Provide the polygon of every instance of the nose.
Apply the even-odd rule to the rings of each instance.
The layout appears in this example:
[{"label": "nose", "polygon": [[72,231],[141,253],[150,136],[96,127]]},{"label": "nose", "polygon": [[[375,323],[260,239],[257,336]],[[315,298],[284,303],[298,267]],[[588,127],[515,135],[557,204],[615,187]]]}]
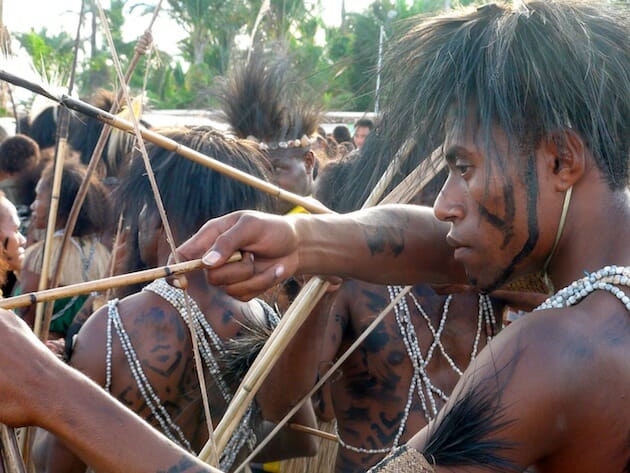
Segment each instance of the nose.
[{"label": "nose", "polygon": [[449,177],[443,186],[438,195],[434,204],[434,214],[438,220],[449,222],[453,222],[464,217],[464,206],[462,201],[459,196],[449,174]]},{"label": "nose", "polygon": [[27,240],[25,236],[20,232],[19,235],[19,244],[22,248],[23,247],[26,245]]}]

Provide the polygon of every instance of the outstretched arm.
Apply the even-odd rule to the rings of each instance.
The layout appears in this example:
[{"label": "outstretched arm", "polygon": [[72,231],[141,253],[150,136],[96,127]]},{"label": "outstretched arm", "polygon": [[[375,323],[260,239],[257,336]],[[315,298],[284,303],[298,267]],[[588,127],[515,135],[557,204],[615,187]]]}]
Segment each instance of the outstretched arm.
[{"label": "outstretched arm", "polygon": [[[301,215],[282,217],[252,212],[239,212],[209,221],[200,231],[177,250],[182,259],[204,258],[209,267],[208,278],[211,284],[224,286],[229,294],[242,299],[249,299],[293,274],[339,275],[376,283],[403,284],[419,282],[442,283],[466,282],[463,270],[452,258],[452,251],[445,242],[448,225],[438,221],[429,207],[395,205],[379,207],[344,215]],[[235,251],[243,252],[243,260],[237,263],[224,264]]]},{"label": "outstretched arm", "polygon": [[61,438],[82,460],[99,472],[219,472],[204,464],[168,440],[79,372],[63,364],[36,338],[26,324],[11,312],[0,310],[0,421],[11,426],[37,425],[50,431]]}]

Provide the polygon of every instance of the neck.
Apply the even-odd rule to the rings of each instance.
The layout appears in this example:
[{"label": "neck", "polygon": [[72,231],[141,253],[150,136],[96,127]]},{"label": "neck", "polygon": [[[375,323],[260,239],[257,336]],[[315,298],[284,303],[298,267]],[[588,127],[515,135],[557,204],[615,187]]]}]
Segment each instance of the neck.
[{"label": "neck", "polygon": [[630,194],[626,191],[610,191],[602,180],[593,185],[585,185],[575,188],[573,200],[567,216],[567,221],[558,245],[548,268],[548,273],[556,289],[567,286],[571,282],[584,276],[584,271],[593,272],[607,265],[630,265],[630,249],[622,236],[630,232]]}]

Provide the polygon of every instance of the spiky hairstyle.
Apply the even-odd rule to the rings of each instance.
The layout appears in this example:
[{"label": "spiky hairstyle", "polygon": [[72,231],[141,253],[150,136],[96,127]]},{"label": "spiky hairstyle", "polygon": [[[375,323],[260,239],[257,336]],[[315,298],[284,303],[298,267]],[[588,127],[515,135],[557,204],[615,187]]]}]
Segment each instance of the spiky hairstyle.
[{"label": "spiky hairstyle", "polygon": [[235,134],[242,139],[251,136],[262,142],[276,142],[299,139],[304,135],[311,136],[316,132],[320,121],[320,110],[300,92],[299,88],[304,84],[290,73],[290,64],[286,55],[272,60],[261,52],[254,55],[244,64],[233,66],[231,71],[218,86],[217,96],[227,120]]},{"label": "spiky hairstyle", "polygon": [[511,145],[530,150],[549,132],[570,128],[584,139],[612,189],[621,189],[628,184],[630,96],[630,47],[627,5],[606,3],[559,1],[518,1],[514,5],[490,4],[474,10],[433,18],[409,29],[391,49],[384,70],[387,85],[386,142],[401,143],[414,136],[429,149],[439,147],[444,139],[446,121],[461,129],[467,118],[477,119],[480,134],[491,147],[491,128],[498,125],[506,134]]}]

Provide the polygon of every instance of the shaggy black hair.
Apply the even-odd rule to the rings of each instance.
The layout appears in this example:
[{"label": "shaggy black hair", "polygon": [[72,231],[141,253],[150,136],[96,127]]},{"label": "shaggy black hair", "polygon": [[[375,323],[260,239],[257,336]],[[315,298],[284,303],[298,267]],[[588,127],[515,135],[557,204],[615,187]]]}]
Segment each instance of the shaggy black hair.
[{"label": "shaggy black hair", "polygon": [[27,169],[38,165],[40,158],[40,150],[35,140],[23,134],[17,134],[4,140],[0,146],[0,172],[4,172],[11,175],[19,173]]},{"label": "shaggy black hair", "polygon": [[557,130],[572,129],[585,140],[612,189],[623,189],[628,183],[630,96],[630,46],[628,5],[590,2],[554,1],[518,1],[513,5],[491,4],[463,13],[449,14],[422,22],[408,30],[387,53],[384,82],[387,86],[385,121],[381,129],[386,136],[385,142],[396,146],[410,138],[415,138],[431,150],[443,144],[447,120],[461,130],[467,118],[476,119],[487,150],[491,150],[491,127],[498,125],[506,134],[512,146],[532,151],[542,138]]},{"label": "shaggy black hair", "polygon": [[[90,180],[85,200],[81,208],[72,235],[78,237],[95,234],[101,234],[109,223],[111,216],[111,208],[106,189],[93,175]],[[59,193],[58,210],[57,217],[58,221],[66,222],[68,218],[78,191],[86,175],[86,168],[82,164],[72,161],[66,161],[63,166],[62,183]],[[52,186],[54,167],[54,163],[50,163],[42,172],[41,181],[44,186]]]},{"label": "shaggy black hair", "polygon": [[[385,141],[388,137],[378,131],[369,134],[363,147],[359,150],[355,150],[337,162],[331,162],[321,171],[315,184],[315,197],[325,205],[334,210],[341,213],[347,213],[360,209],[389,166],[390,162],[397,157],[399,164],[393,172],[390,183],[386,187],[381,198],[386,196],[393,189],[431,153],[418,143],[403,143],[400,148]],[[436,195],[445,179],[445,173],[440,173],[427,187],[431,189],[432,194]],[[432,203],[433,199],[427,198],[428,203]]]},{"label": "shaggy black hair", "polygon": [[56,141],[58,106],[54,105],[46,108],[42,111],[34,118],[30,122],[25,133],[36,141],[41,150],[47,148],[54,146]]},{"label": "shaggy black hair", "polygon": [[[208,220],[240,209],[269,210],[272,201],[269,196],[256,189],[156,145],[148,144],[147,150],[164,207],[178,245],[191,236]],[[261,179],[266,180],[268,175],[266,161],[259,151],[244,141],[226,137],[221,133],[208,127],[161,129],[162,134],[183,145]],[[157,209],[142,158],[137,155],[133,159],[127,175],[121,182],[115,196],[118,208],[124,209],[125,223],[131,227],[131,235],[136,234],[138,214],[146,204],[145,216],[157,215]]]},{"label": "shaggy black hair", "polygon": [[356,151],[338,160],[329,162],[319,173],[317,180],[315,182],[315,190],[314,195],[322,204],[338,213],[348,213],[358,209],[362,205],[355,203],[357,199],[347,195],[350,190],[346,188],[348,182],[352,181],[352,175],[358,170],[367,168],[367,166],[357,166],[357,160],[361,158],[357,151]]},{"label": "shaggy black hair", "polygon": [[[88,164],[104,125],[99,121],[92,117],[77,114],[73,114],[70,123],[68,141],[72,148],[79,153],[81,162],[86,165]],[[112,106],[114,100],[114,96],[113,92],[102,89],[98,89],[88,102],[94,106],[103,110],[109,112]]]}]

